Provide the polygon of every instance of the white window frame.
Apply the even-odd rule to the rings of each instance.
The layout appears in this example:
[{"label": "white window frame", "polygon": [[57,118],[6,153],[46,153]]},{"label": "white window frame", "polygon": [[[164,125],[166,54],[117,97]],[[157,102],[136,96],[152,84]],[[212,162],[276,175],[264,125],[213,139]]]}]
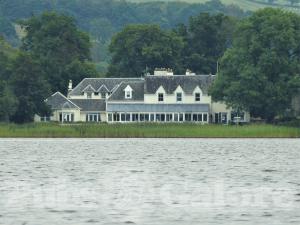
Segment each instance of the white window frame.
[{"label": "white window frame", "polygon": [[[179,93],[176,93],[176,102],[182,102],[183,100],[183,94],[181,92],[177,92]],[[180,95],[180,100],[178,100],[178,98]]]},{"label": "white window frame", "polygon": [[[164,93],[158,93],[158,102],[164,102]],[[160,100],[160,94],[162,96],[162,100]]]},{"label": "white window frame", "polygon": [[132,99],[132,91],[125,91],[125,99]]},{"label": "white window frame", "polygon": [[[200,102],[201,100],[201,93],[200,92],[196,92],[195,95],[195,102]],[[198,95],[200,96],[197,96]]]}]

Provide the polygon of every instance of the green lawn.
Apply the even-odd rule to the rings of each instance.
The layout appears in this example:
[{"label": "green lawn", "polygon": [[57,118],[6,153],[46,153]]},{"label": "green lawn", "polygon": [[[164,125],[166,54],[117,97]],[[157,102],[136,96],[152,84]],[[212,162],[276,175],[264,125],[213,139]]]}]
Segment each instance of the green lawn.
[{"label": "green lawn", "polygon": [[51,123],[47,124],[33,124],[18,125],[12,124],[0,124],[0,137],[4,137],[47,138],[71,138],[75,137],[90,138],[167,138],[229,138],[233,137],[240,138],[292,138],[300,137],[300,128],[292,127],[268,125],[252,125],[238,126],[216,125],[179,124],[115,124],[111,125],[107,124],[85,124],[63,125]]}]

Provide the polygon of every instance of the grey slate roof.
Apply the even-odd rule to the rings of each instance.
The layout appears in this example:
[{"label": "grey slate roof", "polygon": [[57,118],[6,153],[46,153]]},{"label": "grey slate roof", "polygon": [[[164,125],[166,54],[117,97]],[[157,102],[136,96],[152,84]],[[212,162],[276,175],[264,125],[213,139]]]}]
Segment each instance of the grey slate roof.
[{"label": "grey slate roof", "polygon": [[54,110],[57,109],[67,109],[65,108],[72,109],[79,109],[79,107],[75,104],[69,100],[62,94],[59,92],[57,92],[51,96],[44,101]]},{"label": "grey slate roof", "polygon": [[209,88],[213,81],[215,76],[213,75],[192,75],[190,76],[184,75],[162,76],[157,76],[149,75],[145,77],[145,94],[155,94],[158,88],[161,86],[164,88],[167,94],[173,94],[176,89],[179,86],[179,84],[186,94],[192,94],[195,88],[198,86],[200,87],[203,93],[203,94],[207,94]]},{"label": "grey slate roof", "polygon": [[134,103],[128,104],[112,104],[108,103],[107,106],[107,112],[166,112],[164,113],[173,112],[182,112],[180,113],[197,112],[208,113],[209,111],[209,104],[132,104]]},{"label": "grey slate roof", "polygon": [[90,112],[99,112],[106,111],[106,103],[104,99],[71,99],[71,101],[81,108],[81,111]]},{"label": "grey slate roof", "polygon": [[[142,80],[140,81],[134,81],[126,82],[122,82],[109,98],[108,101],[120,101],[124,102],[137,101],[143,101],[144,99],[144,81]],[[132,92],[132,98],[130,99],[126,99],[124,90],[127,86],[128,85],[133,89]]]},{"label": "grey slate roof", "polygon": [[70,93],[70,95],[80,95],[82,94],[84,89],[91,85],[91,87],[95,90],[99,90],[99,88],[103,85],[105,85],[109,91],[112,91],[118,85],[122,82],[131,81],[140,81],[143,79],[139,78],[84,78]]},{"label": "grey slate roof", "polygon": [[102,93],[108,93],[109,91],[105,85],[103,84],[97,91],[97,92]]},{"label": "grey slate roof", "polygon": [[90,85],[88,85],[88,86],[84,88],[82,92],[90,93],[94,93],[96,90]]}]

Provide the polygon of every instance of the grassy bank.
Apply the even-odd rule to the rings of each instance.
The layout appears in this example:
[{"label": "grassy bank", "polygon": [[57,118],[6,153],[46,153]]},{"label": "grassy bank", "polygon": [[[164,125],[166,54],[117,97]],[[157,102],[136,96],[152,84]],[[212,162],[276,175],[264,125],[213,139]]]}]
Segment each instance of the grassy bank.
[{"label": "grassy bank", "polygon": [[47,138],[74,138],[78,137],[87,138],[149,138],[175,138],[179,137],[186,138],[214,138],[229,138],[233,137],[240,138],[275,138],[279,137],[286,138],[293,138],[300,137],[300,128],[294,127],[267,125],[257,125],[235,126],[211,125],[181,124],[115,124],[111,125],[107,124],[82,124],[70,125],[48,124],[27,124],[23,125],[7,124],[0,124],[0,137],[4,137]]}]

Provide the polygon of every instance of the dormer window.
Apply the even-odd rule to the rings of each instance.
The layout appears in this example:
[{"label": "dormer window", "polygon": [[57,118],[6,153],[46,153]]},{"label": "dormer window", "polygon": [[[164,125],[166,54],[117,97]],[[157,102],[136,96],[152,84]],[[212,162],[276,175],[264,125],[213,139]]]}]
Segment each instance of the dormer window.
[{"label": "dormer window", "polygon": [[158,102],[163,102],[164,100],[164,94],[162,93],[158,93]]},{"label": "dormer window", "polygon": [[182,102],[182,93],[176,93],[176,101],[178,102]]},{"label": "dormer window", "polygon": [[87,93],[87,98],[90,99],[92,98],[92,93]]},{"label": "dormer window", "polygon": [[132,88],[128,85],[127,86],[124,90],[125,94],[125,99],[131,99],[132,97],[132,90],[133,92]]},{"label": "dormer window", "polygon": [[126,91],[125,94],[125,98],[127,99],[131,99],[132,97],[132,92],[130,91]]},{"label": "dormer window", "polygon": [[101,93],[101,98],[104,99],[106,98],[106,93]]},{"label": "dormer window", "polygon": [[195,100],[196,102],[200,102],[201,98],[201,94],[199,93],[195,93]]}]

